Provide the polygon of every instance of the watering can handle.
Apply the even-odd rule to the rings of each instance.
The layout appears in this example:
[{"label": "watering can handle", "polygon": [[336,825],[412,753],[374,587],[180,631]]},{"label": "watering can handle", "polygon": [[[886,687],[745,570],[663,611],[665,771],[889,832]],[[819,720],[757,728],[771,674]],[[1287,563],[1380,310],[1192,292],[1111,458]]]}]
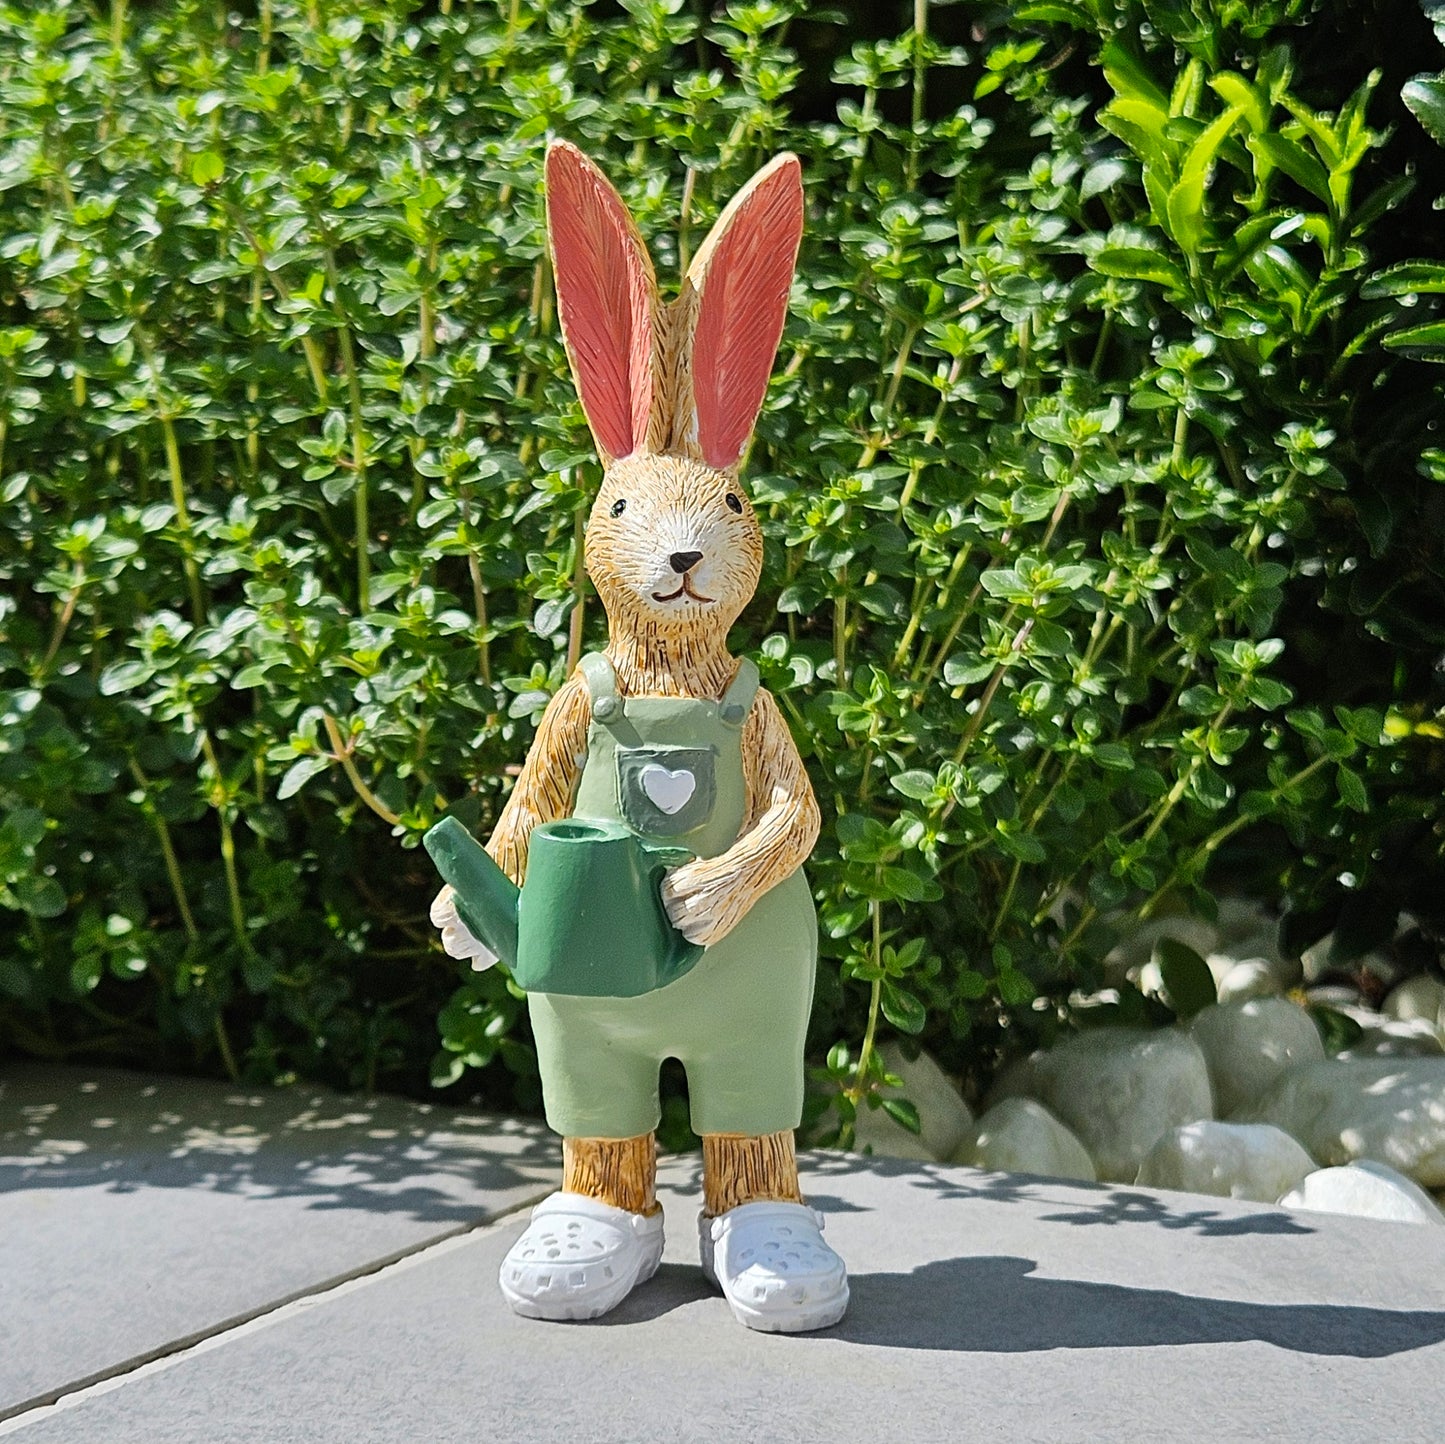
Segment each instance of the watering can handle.
[{"label": "watering can handle", "polygon": [[[669,952],[664,968],[669,980],[688,970],[704,950],[702,946],[691,942],[667,919],[671,936]],[[689,849],[675,844],[658,843],[639,838],[643,850],[662,868],[671,869],[693,860],[697,855]],[[662,880],[659,875],[657,881],[659,888]]]},{"label": "watering can handle", "polygon": [[656,862],[669,869],[682,865],[693,860],[697,855],[689,849],[675,844],[660,843],[638,838],[642,847]]}]

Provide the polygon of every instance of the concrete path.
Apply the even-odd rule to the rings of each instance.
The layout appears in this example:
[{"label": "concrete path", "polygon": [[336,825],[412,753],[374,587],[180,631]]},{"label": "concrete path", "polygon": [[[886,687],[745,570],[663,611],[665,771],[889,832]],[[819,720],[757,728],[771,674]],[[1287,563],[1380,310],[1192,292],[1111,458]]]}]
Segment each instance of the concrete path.
[{"label": "concrete path", "polygon": [[300,1294],[310,1293],[544,1196],[554,1184],[558,1153],[550,1134],[538,1126],[389,1098],[346,1098],[313,1088],[255,1091],[202,1081],[101,1070],[18,1068],[0,1072],[0,1416],[209,1334]]},{"label": "concrete path", "polygon": [[[1445,1412],[1445,1229],[1366,1222],[1184,1195],[826,1155],[810,1157],[806,1185],[854,1274],[854,1303],[842,1326],[814,1337],[766,1337],[742,1330],[696,1272],[696,1161],[673,1158],[662,1170],[670,1239],[661,1272],[604,1322],[554,1326],[513,1318],[496,1292],[496,1266],[525,1221],[526,1203],[552,1185],[556,1155],[542,1132],[400,1102],[343,1100],[313,1091],[261,1095],[173,1080],[27,1071],[8,1074],[0,1107],[0,1303],[0,1431],[30,1444],[317,1444],[444,1440],[591,1442],[880,1439],[886,1441],[1439,1440]],[[246,1153],[225,1152],[226,1138],[259,1138]]]}]

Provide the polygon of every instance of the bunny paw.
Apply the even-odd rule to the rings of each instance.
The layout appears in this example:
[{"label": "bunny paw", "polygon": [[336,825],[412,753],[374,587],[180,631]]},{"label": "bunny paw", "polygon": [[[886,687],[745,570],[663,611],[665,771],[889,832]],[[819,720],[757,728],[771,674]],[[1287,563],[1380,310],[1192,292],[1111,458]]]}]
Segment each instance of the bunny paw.
[{"label": "bunny paw", "polygon": [[694,881],[685,865],[671,872],[662,883],[661,895],[670,923],[690,942],[706,947],[716,944],[734,928],[746,911],[746,906],[739,908],[734,899],[721,889],[714,880]]},{"label": "bunny paw", "polygon": [[444,951],[451,957],[461,960],[471,959],[473,970],[480,971],[492,966],[497,960],[497,955],[467,929],[457,912],[455,894],[449,885],[442,889],[433,902],[430,911],[430,920],[439,930]]}]

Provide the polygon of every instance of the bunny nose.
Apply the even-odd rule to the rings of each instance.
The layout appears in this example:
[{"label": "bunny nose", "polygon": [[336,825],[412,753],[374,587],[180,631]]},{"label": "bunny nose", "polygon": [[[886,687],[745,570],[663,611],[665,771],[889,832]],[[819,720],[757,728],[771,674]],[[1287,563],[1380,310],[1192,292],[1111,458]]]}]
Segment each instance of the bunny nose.
[{"label": "bunny nose", "polygon": [[669,559],[672,569],[679,574],[685,574],[702,559],[703,553],[698,551],[672,553]]}]

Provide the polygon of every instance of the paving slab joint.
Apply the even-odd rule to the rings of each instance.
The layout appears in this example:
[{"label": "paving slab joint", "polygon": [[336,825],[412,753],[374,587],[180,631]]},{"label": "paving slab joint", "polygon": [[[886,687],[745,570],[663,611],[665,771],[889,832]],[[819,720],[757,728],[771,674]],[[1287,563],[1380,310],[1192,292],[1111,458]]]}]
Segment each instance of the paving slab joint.
[{"label": "paving slab joint", "polygon": [[144,1376],[166,1369],[196,1354],[224,1345],[229,1340],[265,1327],[341,1292],[371,1283],[399,1269],[415,1266],[434,1254],[467,1243],[509,1223],[518,1214],[531,1209],[554,1190],[547,1187],[507,1207],[486,1214],[473,1223],[462,1224],[257,1307],[114,1364],[82,1378],[72,1380],[0,1410],[0,1436],[8,1435],[55,1413]]}]

